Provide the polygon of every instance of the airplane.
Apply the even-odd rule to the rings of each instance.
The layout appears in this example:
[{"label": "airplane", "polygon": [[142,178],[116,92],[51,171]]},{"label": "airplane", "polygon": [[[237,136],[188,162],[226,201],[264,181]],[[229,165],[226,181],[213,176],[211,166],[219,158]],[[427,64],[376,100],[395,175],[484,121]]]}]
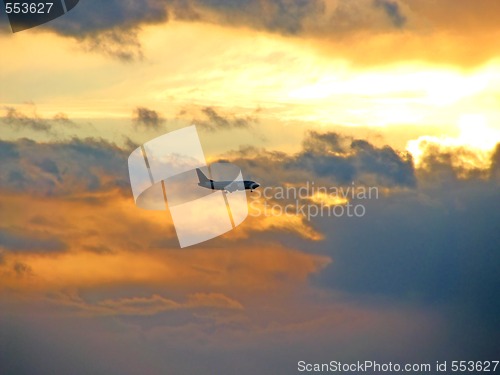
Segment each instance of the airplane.
[{"label": "airplane", "polygon": [[215,181],[211,179],[208,179],[206,175],[198,168],[195,169],[197,173],[199,181],[198,185],[202,187],[214,190],[222,190],[231,193],[235,191],[242,190],[249,190],[252,192],[261,185],[254,181]]}]

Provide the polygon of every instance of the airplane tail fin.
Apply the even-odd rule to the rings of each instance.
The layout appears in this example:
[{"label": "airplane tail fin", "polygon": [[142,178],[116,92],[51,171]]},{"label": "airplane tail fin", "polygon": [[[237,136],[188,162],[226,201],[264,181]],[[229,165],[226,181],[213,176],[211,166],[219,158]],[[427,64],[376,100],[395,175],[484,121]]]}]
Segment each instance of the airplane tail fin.
[{"label": "airplane tail fin", "polygon": [[196,168],[197,176],[198,174],[199,183],[201,184],[212,181],[210,180],[209,180],[203,172],[198,168]]}]

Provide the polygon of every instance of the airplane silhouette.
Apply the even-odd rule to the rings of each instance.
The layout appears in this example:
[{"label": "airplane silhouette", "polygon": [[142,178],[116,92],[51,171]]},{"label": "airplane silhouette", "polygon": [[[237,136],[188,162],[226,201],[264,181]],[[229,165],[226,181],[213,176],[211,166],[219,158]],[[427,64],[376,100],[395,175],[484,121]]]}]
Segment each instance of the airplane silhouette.
[{"label": "airplane silhouette", "polygon": [[248,190],[252,191],[260,186],[260,184],[254,181],[215,181],[211,179],[208,179],[206,175],[198,168],[196,168],[197,176],[198,174],[199,181],[198,185],[202,187],[214,190],[220,190],[232,193],[232,192],[240,190]]}]

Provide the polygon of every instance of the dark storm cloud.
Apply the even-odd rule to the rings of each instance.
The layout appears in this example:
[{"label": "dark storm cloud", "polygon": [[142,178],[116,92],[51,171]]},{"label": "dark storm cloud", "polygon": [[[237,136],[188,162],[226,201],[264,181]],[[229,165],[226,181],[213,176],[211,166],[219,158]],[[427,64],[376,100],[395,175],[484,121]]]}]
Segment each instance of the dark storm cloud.
[{"label": "dark storm cloud", "polygon": [[[88,51],[95,51],[123,61],[136,60],[142,58],[141,46],[137,33],[141,26],[147,24],[167,22],[168,18],[168,7],[176,8],[171,1],[164,0],[130,1],[111,0],[109,1],[88,0],[80,2],[72,11],[38,28],[51,29],[61,35],[72,37],[79,41],[84,49]],[[0,31],[10,33],[7,17],[0,17]]]},{"label": "dark storm cloud", "polygon": [[[289,35],[322,35],[339,36],[347,32],[370,31],[374,32],[399,28],[405,25],[407,18],[403,13],[401,7],[397,2],[388,0],[359,0],[355,1],[347,0],[332,1],[312,0],[283,0],[249,1],[243,0],[239,1],[223,0],[204,0],[190,2],[195,9],[199,9],[198,13],[203,20],[203,10],[207,9],[219,16],[218,22],[234,25],[244,25],[263,30]],[[384,15],[378,16],[382,8]]]},{"label": "dark storm cloud", "polygon": [[48,159],[44,159],[40,161],[35,163],[40,169],[42,171],[52,175],[57,178],[60,183],[61,181],[61,175],[59,169],[57,165],[53,160]]},{"label": "dark storm cloud", "polygon": [[[497,175],[498,145],[489,171],[464,173],[463,167],[455,162],[461,156],[470,157],[470,152],[459,148],[444,150],[428,147],[422,168],[413,172],[417,183],[411,190],[395,191],[378,199],[352,202],[364,204],[366,215],[356,219],[345,217],[312,219],[314,229],[326,234],[325,241],[312,246],[311,250],[329,254],[334,260],[317,279],[320,284],[362,298],[369,296],[380,297],[425,308],[432,306],[446,314],[451,333],[447,338],[450,349],[473,356],[493,355],[499,344],[497,332],[500,328],[500,275],[495,271],[499,262],[500,224],[500,193]],[[408,181],[399,174],[393,172],[401,167],[393,150],[375,149],[364,141],[354,141],[356,160],[364,160],[362,170],[380,171],[384,175],[382,164],[394,181]],[[339,150],[339,140],[334,137],[331,142],[318,142]]]},{"label": "dark storm cloud", "polygon": [[4,160],[13,158],[17,158],[19,155],[16,144],[11,143],[0,140],[0,159]]},{"label": "dark storm cloud", "polygon": [[324,2],[317,0],[278,0],[258,2],[246,0],[233,1],[229,0],[203,0],[195,2],[201,7],[205,7],[218,12],[222,16],[224,21],[228,23],[234,23],[235,19],[244,24],[248,24],[256,28],[279,32],[287,34],[296,34],[302,31],[304,19],[313,15],[318,15],[324,11]]},{"label": "dark storm cloud", "polygon": [[[393,26],[400,27],[405,24],[406,18],[397,2],[388,0],[363,0],[359,1],[341,0],[336,2],[317,0],[266,0],[260,1],[242,0],[149,0],[140,2],[112,0],[104,2],[96,0],[87,0],[81,3],[70,12],[44,26],[54,29],[58,33],[79,38],[95,35],[106,30],[134,30],[142,25],[168,22],[170,15],[181,20],[214,22],[214,14],[218,23],[244,25],[285,34],[298,34],[305,31],[305,24],[320,20],[317,26],[326,30],[333,31],[338,27],[343,30],[349,28],[354,29],[362,25],[367,26],[360,21],[372,12],[378,12],[381,7]],[[6,18],[2,17],[1,24],[8,31]],[[327,25],[328,20],[337,21],[332,24]]]},{"label": "dark storm cloud", "polygon": [[353,200],[352,204],[364,204],[366,215],[359,218],[325,216],[311,219],[310,225],[313,229],[325,235],[325,239],[318,242],[301,243],[287,234],[275,232],[270,238],[289,245],[331,256],[333,262],[315,279],[319,284],[362,300],[366,298],[381,299],[424,309],[433,308],[445,315],[450,333],[445,338],[450,351],[475,356],[493,355],[499,344],[498,331],[500,327],[500,274],[495,270],[500,262],[498,247],[500,241],[500,192],[498,188],[500,144],[493,153],[491,169],[487,170],[468,170],[459,162],[462,157],[469,161],[475,152],[462,148],[447,149],[428,147],[423,157],[422,167],[415,170],[411,157],[388,147],[376,147],[364,140],[346,138],[333,133],[310,132],[303,143],[303,150],[294,156],[249,148],[241,159],[231,160],[242,167],[246,177],[256,178],[264,186],[282,186],[288,183],[301,185],[309,181],[335,186],[356,181],[380,188],[389,187],[391,192],[369,200]]},{"label": "dark storm cloud", "polygon": [[55,237],[48,237],[42,233],[23,231],[18,229],[0,228],[0,248],[13,252],[41,252],[45,253],[50,252],[58,252],[66,250],[67,246],[59,239]]},{"label": "dark storm cloud", "polygon": [[[278,182],[274,177],[281,179],[280,186],[287,182],[295,183],[301,180],[313,181],[320,178],[328,180],[333,184],[350,184],[354,182],[361,184],[391,187],[395,186],[412,187],[416,185],[415,172],[411,156],[406,153],[400,153],[387,146],[380,148],[374,146],[366,141],[344,137],[332,132],[321,133],[315,132],[309,132],[304,141],[302,151],[294,155],[250,149],[245,152],[245,158],[235,161],[238,165],[242,164],[246,173],[250,172],[256,179],[262,180],[267,185],[274,185]],[[276,171],[273,173],[266,172],[271,168]],[[253,159],[251,155],[258,155]]]},{"label": "dark storm cloud", "polygon": [[[351,143],[351,148],[354,152],[354,163],[358,168],[361,175],[367,175],[365,183],[373,183],[377,184],[403,186],[411,187],[415,186],[416,182],[415,174],[412,157],[409,153],[399,153],[387,145],[381,148],[376,148],[368,142],[363,140],[356,140]],[[370,179],[370,175],[375,178]]]},{"label": "dark storm cloud", "polygon": [[158,112],[144,107],[138,107],[134,110],[132,119],[136,127],[143,127],[147,129],[152,129],[156,130],[160,128],[164,124],[165,120],[162,118]]},{"label": "dark storm cloud", "polygon": [[111,0],[104,3],[96,0],[88,0],[79,4],[76,8],[66,15],[52,22],[49,26],[61,34],[79,37],[95,34],[106,30],[133,29],[143,24],[161,23],[168,22],[170,12],[176,17],[187,20],[198,20],[204,18],[204,13],[208,10],[217,14],[222,18],[221,22],[232,23],[235,17],[239,22],[260,28],[287,33],[298,33],[302,27],[302,20],[306,17],[319,12],[324,8],[323,2],[316,0],[278,0],[258,2],[253,1],[209,0],[194,1],[184,0],[151,0],[140,2]]},{"label": "dark storm cloud", "polygon": [[[358,220],[335,220],[336,234],[329,239],[329,245],[336,261],[326,278],[333,285],[360,293],[381,293],[433,302],[449,300],[464,292],[479,280],[489,280],[489,285],[499,285],[500,279],[492,270],[500,255],[495,249],[500,237],[497,230],[500,216],[493,203],[499,201],[500,197],[494,184],[470,180],[443,186],[427,186],[413,192],[399,193],[366,203],[367,216]],[[326,221],[319,226],[327,227]],[[360,236],[354,240],[357,232]]]},{"label": "dark storm cloud", "polygon": [[[424,362],[454,358],[493,358],[499,347],[500,286],[498,242],[500,233],[499,190],[493,172],[498,170],[500,145],[492,158],[491,179],[472,174],[465,178],[447,155],[429,157],[423,169],[414,169],[412,161],[403,153],[388,147],[377,147],[364,140],[343,137],[336,134],[311,132],[304,141],[302,150],[295,155],[247,148],[226,158],[241,166],[245,175],[265,182],[261,188],[318,179],[334,184],[353,176],[357,180],[376,181],[390,192],[377,199],[365,200],[366,214],[363,218],[315,218],[311,224],[325,235],[324,241],[298,242],[289,234],[270,229],[264,234],[254,234],[242,240],[262,246],[278,243],[288,244],[294,249],[326,255],[334,260],[313,282],[322,287],[304,300],[299,286],[291,286],[290,298],[280,295],[277,302],[263,291],[257,303],[249,301],[242,315],[228,317],[217,311],[210,315],[165,313],[150,317],[89,319],[56,312],[59,306],[44,310],[45,314],[13,314],[19,307],[8,306],[5,297],[0,302],[0,372],[22,374],[82,373],[135,374],[150,368],[153,373],[196,373],[211,368],[222,374],[250,374],[261,373],[286,374],[295,372],[298,359],[329,361],[333,350],[337,359],[345,362],[368,358],[381,361]],[[30,153],[35,150],[46,159],[54,161],[64,179],[62,159],[76,159],[99,176],[108,176],[108,184],[100,180],[102,190],[108,188],[110,179],[120,180],[126,172],[107,173],[127,161],[123,151],[108,143],[94,140],[50,144],[59,157],[45,150],[48,146],[21,141],[15,144],[4,142],[13,160],[22,159],[27,171],[52,176],[55,170],[51,164],[41,166],[34,163]],[[127,294],[136,292],[137,284],[110,288],[102,286],[95,293]],[[24,234],[5,229],[10,246],[22,247]],[[353,313],[350,305],[328,304],[339,295],[360,310]],[[107,247],[87,247],[86,251],[107,252]],[[373,304],[380,312],[380,318],[373,319]],[[322,167],[313,166],[315,157]],[[248,357],[259,359],[248,364]],[[84,177],[77,186],[86,185]],[[27,236],[39,238],[37,232]],[[19,265],[20,274],[27,275]]]},{"label": "dark storm cloud", "polygon": [[362,31],[379,31],[402,27],[406,23],[406,18],[397,2],[386,0],[363,0],[359,1],[341,0],[337,2],[331,2],[319,0],[266,0],[260,1],[234,0],[150,0],[138,2],[113,0],[104,2],[96,0],[87,0],[82,2],[69,13],[41,27],[49,28],[62,35],[72,37],[80,41],[83,48],[89,51],[96,51],[124,61],[141,59],[143,55],[141,44],[138,33],[143,25],[165,23],[172,17],[187,21],[197,21],[236,26],[243,26],[288,35],[340,35],[351,32]]},{"label": "dark storm cloud", "polygon": [[140,2],[127,0],[123,1],[119,0],[110,0],[105,2],[97,0],[80,1],[80,4],[67,14],[50,23],[50,27],[62,34],[73,36],[80,36],[96,32],[118,28],[133,28],[141,24],[156,23],[166,22],[168,20],[167,1],[161,0],[149,0]]},{"label": "dark storm cloud", "polygon": [[414,169],[412,158],[387,146],[379,148],[364,140],[354,139],[331,133],[310,132],[303,143],[303,150],[295,155],[250,149],[243,152],[243,157],[232,161],[241,166],[245,174],[264,182],[263,186],[280,186],[290,183],[305,183],[307,179],[325,178],[332,183],[369,182],[379,187],[406,187],[402,192],[393,191],[390,195],[366,202],[368,215],[358,220],[345,219],[318,219],[316,223],[323,233],[329,233],[330,224],[336,233],[318,246],[329,246],[334,261],[330,266],[331,274],[325,276],[332,286],[341,286],[350,292],[377,293],[421,299],[428,302],[437,301],[448,302],[454,298],[460,299],[461,293],[480,295],[500,290],[500,278],[493,269],[500,260],[500,252],[495,250],[500,240],[500,212],[497,208],[500,197],[497,178],[500,161],[500,144],[493,153],[491,168],[482,173],[471,173],[464,175],[464,168],[454,160],[462,156],[469,158],[473,152],[458,148],[447,150],[428,148],[420,169]]},{"label": "dark storm cloud", "polygon": [[321,133],[314,131],[310,131],[308,135],[303,142],[303,149],[308,152],[314,152],[315,150],[319,150],[335,152],[345,152],[351,139],[332,132],[325,133]]},{"label": "dark storm cloud", "polygon": [[[397,193],[379,200],[359,203],[364,203],[368,215],[357,220],[341,218],[331,222],[317,220],[319,231],[327,231],[331,225],[334,233],[326,238],[327,251],[335,260],[320,277],[320,282],[333,288],[361,296],[376,295],[423,306],[434,306],[445,310],[450,324],[458,325],[453,328],[456,340],[451,340],[450,344],[458,345],[472,355],[488,355],[499,345],[497,332],[500,327],[500,305],[499,301],[500,277],[496,269],[500,261],[498,246],[500,242],[500,213],[497,208],[500,201],[498,183],[480,179],[461,180],[457,178],[443,179],[443,174],[439,172],[439,176],[425,175],[419,179],[419,189],[409,193]],[[469,329],[459,325],[464,321],[468,322]]]},{"label": "dark storm cloud", "polygon": [[101,140],[88,138],[84,140],[74,139],[70,141],[58,143],[38,143],[25,139],[14,142],[0,142],[0,155],[11,155],[10,158],[2,159],[2,168],[0,172],[0,188],[7,191],[26,192],[37,195],[71,195],[83,192],[94,192],[117,188],[128,191],[127,152],[108,142]]},{"label": "dark storm cloud", "polygon": [[[329,361],[333,351],[336,359],[346,361],[361,358],[373,358],[372,345],[387,351],[376,356],[396,361],[405,358],[398,352],[410,326],[423,325],[419,332],[426,331],[429,322],[411,313],[407,314],[405,326],[399,327],[405,320],[389,314],[374,320],[370,311],[359,312],[350,317],[342,316],[343,322],[337,321],[339,312],[330,310],[317,323],[313,320],[289,325],[278,324],[287,317],[277,318],[265,309],[247,313],[245,320],[250,326],[243,326],[239,320],[223,314],[207,315],[169,312],[160,318],[150,317],[131,320],[98,318],[90,319],[52,312],[43,314],[7,314],[3,308],[0,312],[0,371],[5,374],[28,375],[70,374],[79,375],[95,374],[122,375],[149,374],[182,374],[211,373],[223,375],[253,375],[258,374],[287,375],[297,373],[297,363],[301,358]],[[421,358],[430,352],[416,341],[412,346],[422,349]],[[321,324],[325,326],[313,332],[307,331],[307,327]],[[359,324],[369,326],[368,332],[359,331]],[[268,322],[269,327],[263,327],[263,321]],[[293,315],[293,311],[287,311],[286,316]],[[332,327],[338,327],[336,333]]]}]

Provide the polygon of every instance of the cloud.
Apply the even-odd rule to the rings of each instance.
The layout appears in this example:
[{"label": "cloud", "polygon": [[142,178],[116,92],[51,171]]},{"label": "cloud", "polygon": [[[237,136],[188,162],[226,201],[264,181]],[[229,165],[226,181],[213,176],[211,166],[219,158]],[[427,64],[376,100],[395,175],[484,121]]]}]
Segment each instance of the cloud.
[{"label": "cloud", "polygon": [[[428,159],[424,169],[416,169],[417,186],[412,190],[394,191],[377,199],[364,202],[367,214],[358,220],[341,217],[331,223],[326,219],[317,218],[312,225],[319,231],[326,234],[323,244],[334,260],[317,279],[320,285],[361,297],[369,295],[424,307],[433,306],[443,311],[453,332],[447,338],[451,346],[473,355],[485,355],[498,346],[498,337],[491,333],[499,330],[500,305],[496,296],[500,287],[500,279],[493,269],[500,260],[500,254],[494,246],[500,241],[500,235],[495,228],[500,220],[500,215],[495,206],[500,200],[497,181],[487,178],[487,173],[475,174],[459,177],[460,169],[454,169],[453,160],[446,156],[438,157],[434,155]],[[470,329],[463,326],[464,321],[470,322]]]},{"label": "cloud", "polygon": [[13,267],[14,270],[16,274],[20,277],[33,276],[33,272],[30,266],[21,262],[16,262]]},{"label": "cloud", "polygon": [[[242,0],[146,0],[140,5],[127,1],[112,0],[103,5],[96,0],[89,0],[80,4],[68,14],[53,21],[45,26],[51,28],[60,34],[76,37],[77,39],[92,38],[111,30],[117,34],[138,30],[142,25],[164,23],[168,22],[172,15],[178,19],[188,21],[200,21],[251,27],[257,29],[291,35],[297,35],[310,32],[310,27],[316,21],[316,30],[326,29],[332,32],[338,29],[370,28],[369,23],[360,22],[363,18],[377,21],[377,10],[369,4],[374,0],[364,0],[356,2],[341,0],[336,2],[316,0],[265,0],[257,2]],[[397,2],[379,0],[375,4],[383,9],[393,25],[400,28],[405,19]],[[116,45],[127,45],[127,40],[116,40]],[[336,21],[329,25],[327,21]],[[377,28],[379,22],[375,22]]]},{"label": "cloud", "polygon": [[220,109],[210,106],[203,107],[192,107],[181,109],[177,114],[175,118],[178,120],[187,121],[197,126],[199,130],[214,132],[220,130],[235,130],[239,129],[246,130],[252,129],[255,125],[259,124],[259,116],[260,108],[249,111],[245,111],[244,115],[230,111],[221,111]]},{"label": "cloud", "polygon": [[75,124],[69,119],[67,115],[61,112],[56,114],[52,119],[44,119],[37,114],[36,107],[34,104],[29,104],[32,114],[27,114],[13,107],[4,107],[4,115],[0,117],[0,121],[16,131],[32,131],[46,133],[54,133],[54,125],[69,126],[74,126]]},{"label": "cloud", "polygon": [[[488,270],[498,257],[492,247],[499,236],[493,228],[500,216],[490,204],[500,198],[491,182],[477,180],[440,182],[432,184],[422,181],[423,186],[416,192],[394,193],[387,197],[367,203],[366,209],[369,215],[358,221],[339,219],[336,223],[336,235],[327,237],[331,248],[335,250],[335,262],[330,273],[324,274],[331,285],[362,293],[383,293],[433,302],[453,299],[465,291],[459,284],[471,281],[474,276],[464,274],[475,270],[484,274],[481,279],[488,278]],[[492,276],[489,286],[500,282],[499,278]],[[355,241],[351,239],[357,233],[362,233],[363,237]],[[342,267],[350,263],[348,269]],[[470,225],[473,220],[476,225]]]},{"label": "cloud", "polygon": [[53,160],[48,159],[44,159],[38,162],[35,162],[35,165],[43,172],[45,172],[56,177],[56,178],[58,182],[62,182],[62,177],[59,169],[57,165]]},{"label": "cloud", "polygon": [[158,112],[144,107],[137,107],[133,113],[133,121],[136,127],[143,127],[149,129],[157,130],[163,125],[165,121]]},{"label": "cloud", "polygon": [[249,25],[255,28],[288,34],[297,34],[302,31],[304,19],[315,15],[320,15],[324,9],[324,5],[322,1],[314,0],[309,1],[299,0],[278,0],[257,2],[245,1],[215,0],[205,0],[196,2],[199,8],[208,10],[215,13],[219,16],[222,23],[241,24]]},{"label": "cloud", "polygon": [[374,3],[376,7],[380,7],[383,9],[394,25],[394,26],[399,28],[405,25],[407,20],[405,16],[401,12],[400,8],[397,2],[385,0],[375,0]]},{"label": "cloud", "polygon": [[[458,4],[449,0],[443,0],[436,4],[428,1],[408,0],[316,0],[312,1],[296,0],[227,1],[201,0],[150,0],[142,2],[141,7],[128,1],[112,0],[103,5],[95,0],[82,1],[72,12],[40,27],[77,40],[84,50],[95,51],[128,62],[132,60],[142,60],[144,56],[141,31],[148,25],[166,23],[171,19],[232,27],[236,33],[249,29],[295,37],[288,42],[299,42],[298,38],[307,39],[309,45],[322,54],[348,60],[354,66],[381,65],[397,61],[404,62],[415,61],[457,65],[461,67],[479,66],[497,56],[496,43],[500,31],[495,15],[500,10],[499,5],[488,0],[477,0],[474,4],[464,3]],[[449,8],[454,8],[454,17],[449,17]],[[4,29],[9,32],[6,23]]]},{"label": "cloud", "polygon": [[[500,32],[497,21],[493,15],[499,12],[498,5],[486,0],[479,0],[473,4],[456,4],[448,0],[440,1],[438,5],[427,1],[403,0],[313,0],[212,1],[192,0],[150,0],[142,2],[140,7],[129,2],[110,1],[103,6],[94,0],[90,0],[80,4],[68,14],[39,28],[52,31],[76,40],[84,50],[97,52],[127,62],[143,59],[147,50],[142,47],[142,38],[150,34],[141,33],[147,25],[166,23],[171,19],[202,24],[194,28],[199,29],[214,24],[233,28],[234,33],[241,33],[243,38],[249,29],[294,37],[286,40],[300,48],[300,39],[306,39],[309,45],[322,55],[349,60],[351,65],[359,67],[386,65],[388,61],[395,62],[414,61],[456,65],[463,67],[480,66],[497,55],[495,42]],[[454,9],[454,17],[450,20],[449,13],[450,7]]]},{"label": "cloud", "polygon": [[132,2],[112,0],[104,5],[95,0],[88,0],[85,4],[81,4],[68,14],[52,22],[49,26],[61,34],[73,36],[79,38],[85,35],[94,36],[106,30],[132,30],[146,24],[166,23],[169,19],[169,13],[182,20],[200,20],[211,21],[213,14],[223,23],[234,23],[235,19],[240,23],[260,28],[287,33],[296,33],[300,31],[302,26],[301,22],[303,18],[319,12],[324,8],[321,1],[288,0],[266,1],[261,2],[212,0],[193,1],[187,0],[148,0],[139,5]]},{"label": "cloud", "polygon": [[470,147],[453,139],[443,139],[425,136],[409,142],[409,148],[415,153],[420,173],[427,173],[438,179],[441,174],[444,179],[451,178],[456,179],[487,178],[494,173],[496,153],[495,144],[495,136],[488,137],[494,142],[491,145],[483,149],[476,146]]},{"label": "cloud", "polygon": [[195,293],[187,296],[186,300],[178,302],[164,297],[157,294],[145,297],[135,297],[115,299],[107,299],[93,303],[86,302],[80,295],[57,294],[51,297],[50,301],[71,309],[79,313],[84,313],[96,316],[149,316],[164,313],[169,311],[184,310],[217,309],[242,310],[243,306],[239,302],[220,293]]},{"label": "cloud", "polygon": [[[248,219],[241,227],[221,238],[181,252],[177,247],[171,223],[164,213],[136,209],[129,193],[117,194],[128,173],[118,167],[126,164],[127,153],[110,143],[93,139],[41,144],[25,140],[1,144],[10,163],[22,163],[22,174],[33,185],[17,189],[8,188],[0,199],[1,210],[15,213],[4,226],[8,243],[19,251],[4,251],[0,269],[2,301],[0,319],[6,320],[10,311],[41,311],[29,332],[46,332],[40,336],[52,340],[56,332],[75,347],[75,354],[83,349],[72,340],[86,338],[109,349],[86,354],[85,359],[114,354],[109,347],[131,350],[131,361],[147,358],[146,363],[161,372],[176,366],[180,373],[193,370],[175,356],[165,364],[161,358],[175,350],[199,353],[192,365],[203,367],[218,361],[222,373],[228,373],[251,354],[263,360],[247,373],[262,373],[276,367],[275,373],[288,373],[290,357],[306,356],[324,361],[334,347],[339,360],[357,360],[362,353],[370,358],[409,361],[464,355],[476,357],[493,355],[498,345],[499,313],[498,294],[500,279],[496,273],[499,213],[495,209],[500,198],[494,173],[498,168],[498,152],[493,155],[489,173],[458,178],[441,170],[455,170],[448,156],[429,158],[425,168],[415,168],[410,157],[390,147],[377,147],[363,139],[342,136],[329,132],[308,132],[301,150],[293,154],[247,148],[223,156],[241,166],[246,178],[255,178],[265,186],[300,185],[312,180],[325,185],[351,184],[351,178],[380,186],[380,197],[365,201],[366,215],[360,218],[318,217],[305,224],[291,220],[287,227],[259,217]],[[20,250],[34,238],[43,246],[53,237],[66,244],[67,252],[43,256]],[[49,348],[58,353],[72,353],[72,346],[41,345],[31,338],[27,344],[10,341],[20,354],[27,350]],[[24,323],[17,326],[1,324],[2,337],[23,337]],[[0,361],[0,366],[10,371],[21,363],[32,369],[36,360],[26,363],[10,356],[9,362]],[[12,293],[36,295],[38,299],[20,308]],[[109,373],[135,373],[108,357]],[[39,373],[59,372],[64,363],[44,363]],[[91,170],[100,182],[88,190],[88,176],[81,177],[84,168]],[[20,278],[14,267],[18,262],[30,268],[32,276]],[[307,225],[320,236],[298,236],[293,227],[307,230]],[[52,194],[46,194],[44,176],[56,184]],[[82,168],[78,169],[62,161],[76,159]],[[96,324],[90,337],[82,326]],[[69,187],[58,186],[57,172]],[[59,314],[68,318],[63,330]],[[44,318],[59,322],[51,327]],[[273,351],[275,347],[286,348],[283,353]],[[227,356],[228,350],[242,357]],[[22,234],[11,228],[26,228]],[[159,352],[150,358],[152,347]],[[231,364],[219,361],[231,357]],[[14,314],[21,323],[23,315]]]},{"label": "cloud", "polygon": [[[246,129],[252,127],[252,125],[258,122],[257,118],[253,116],[240,116],[233,114],[222,114],[212,107],[205,107],[201,109],[201,115],[205,118],[196,118],[192,120],[194,124],[206,130],[212,131],[230,129],[239,129],[237,128]],[[185,116],[187,112],[184,111],[179,114]]]},{"label": "cloud", "polygon": [[55,31],[61,35],[72,37],[79,41],[83,49],[90,52],[97,52],[127,62],[143,59],[143,55],[141,43],[138,34],[141,26],[151,24],[163,23],[168,21],[169,15],[167,8],[168,1],[160,0],[151,0],[145,1],[140,4],[129,1],[110,0],[105,3],[97,0],[89,0],[81,3],[66,15],[55,20],[45,26]]},{"label": "cloud", "polygon": [[62,112],[60,112],[53,116],[53,122],[63,125],[69,125],[76,126],[76,124],[72,121],[69,119],[68,115]]},{"label": "cloud", "polygon": [[104,30],[86,35],[82,35],[77,38],[80,42],[83,49],[89,52],[98,52],[110,57],[118,59],[124,62],[129,62],[143,59],[142,45],[139,38],[137,29],[124,29],[126,30],[113,29],[109,30]]},{"label": "cloud", "polygon": [[[249,225],[244,237],[251,241],[253,236],[263,237],[269,234],[270,240],[274,236],[288,244],[292,244],[299,239],[318,242],[318,246],[324,245],[325,231],[319,230],[313,222],[307,221],[309,206],[313,205],[311,213],[330,202],[335,201],[334,206],[343,206],[352,199],[343,199],[342,194],[351,191],[374,188],[378,191],[407,190],[415,191],[418,185],[418,181],[412,158],[408,153],[395,150],[388,146],[376,147],[364,140],[347,137],[331,132],[312,132],[307,133],[303,142],[302,150],[294,154],[270,151],[263,149],[249,148],[227,154],[225,159],[241,167],[244,178],[259,181],[262,187],[251,196]],[[332,194],[339,194],[331,199],[317,196],[318,189],[326,189]],[[305,190],[297,196],[285,193],[289,189],[296,193]],[[334,188],[338,193],[331,193]],[[330,214],[334,207],[329,207]]]},{"label": "cloud", "polygon": [[[202,373],[208,368],[219,374],[242,374],[288,374],[296,370],[296,363],[302,358],[326,361],[333,350],[340,361],[355,361],[357,356],[374,356],[371,347],[378,345],[381,358],[391,354],[393,361],[408,359],[398,351],[407,336],[413,336],[416,340],[411,345],[415,353],[421,352],[420,356],[441,354],[442,350],[432,353],[429,349],[429,340],[441,332],[431,333],[437,323],[425,316],[406,311],[386,311],[374,308],[364,309],[346,304],[339,304],[330,308],[310,309],[307,314],[299,305],[287,306],[288,311],[283,314],[283,307],[275,310],[284,300],[280,298],[274,305],[263,299],[262,308],[245,315],[236,310],[212,315],[169,312],[156,316],[130,317],[100,317],[89,319],[56,312],[45,306],[39,306],[44,313],[32,314],[6,314],[0,310],[0,344],[4,349],[5,361],[0,362],[0,370],[4,373],[49,375],[70,372],[76,375],[91,373],[121,374]],[[249,362],[249,356],[255,360]]]},{"label": "cloud", "polygon": [[28,192],[37,195],[73,195],[88,192],[110,189],[123,189],[128,191],[129,185],[126,161],[129,153],[112,144],[102,140],[89,138],[84,140],[75,139],[59,143],[39,143],[25,139],[13,142],[0,142],[0,154],[5,156],[0,175],[0,185],[3,190]]},{"label": "cloud", "polygon": [[500,142],[496,147],[494,153],[492,154],[491,161],[490,175],[491,179],[499,181],[500,179]]},{"label": "cloud", "polygon": [[104,4],[96,0],[83,1],[69,13],[43,26],[61,35],[75,38],[85,50],[99,52],[124,61],[141,60],[143,55],[139,32],[146,25],[166,23],[173,17],[181,21],[212,23],[237,27],[243,26],[278,34],[301,36],[340,36],[346,33],[362,31],[374,32],[385,31],[401,27],[406,19],[397,3],[382,0],[379,7],[373,7],[373,0],[365,0],[354,2],[347,0],[333,1],[311,0],[271,0],[255,1],[207,0],[146,0],[139,5],[129,1],[110,0]]},{"label": "cloud", "polygon": [[399,152],[388,146],[376,147],[364,140],[348,138],[331,132],[322,133],[309,132],[303,142],[302,150],[294,155],[290,155],[263,150],[249,149],[243,151],[242,156],[234,161],[237,165],[241,165],[246,174],[250,173],[250,177],[263,181],[265,186],[280,185],[308,181],[315,181],[324,179],[332,184],[349,185],[353,182],[370,186],[374,185],[388,187],[414,187],[417,182],[413,162],[410,154],[405,152]]},{"label": "cloud", "polygon": [[35,111],[31,117],[30,117],[12,107],[6,107],[4,117],[2,118],[2,122],[7,125],[16,130],[21,130],[26,129],[43,132],[48,132],[52,129],[52,125],[47,121],[40,118]]},{"label": "cloud", "polygon": [[83,248],[88,251],[93,253],[100,254],[110,254],[114,252],[108,246],[104,245],[85,245]]},{"label": "cloud", "polygon": [[11,159],[15,159],[19,157],[19,155],[16,144],[9,142],[7,142],[0,140],[0,158],[3,160]]},{"label": "cloud", "polygon": [[66,15],[50,23],[50,26],[62,34],[75,36],[90,35],[105,30],[112,30],[118,28],[122,29],[133,28],[141,24],[156,23],[166,22],[168,19],[167,1],[157,0],[150,0],[142,2],[141,4],[130,1],[111,0],[104,3],[98,0],[87,0],[85,3],[81,2],[78,6]]},{"label": "cloud", "polygon": [[[79,4],[72,11],[57,19],[39,27],[39,29],[50,29],[61,35],[71,37],[79,41],[84,50],[100,52],[105,55],[125,61],[137,60],[142,58],[141,44],[137,35],[141,26],[151,24],[167,22],[168,18],[167,1],[163,0],[148,0],[140,4],[129,1],[110,0],[103,3],[97,0],[88,0]],[[2,17],[0,21],[0,28],[5,32],[10,32],[7,19]]]},{"label": "cloud", "polygon": [[[336,186],[355,181],[379,187],[381,194],[377,198],[358,202],[364,205],[367,214],[360,218],[337,217],[314,217],[308,225],[323,236],[321,240],[302,244],[300,248],[329,254],[333,259],[326,271],[312,277],[321,285],[362,299],[368,296],[378,296],[405,304],[415,304],[425,309],[431,306],[438,306],[454,329],[453,339],[449,335],[450,345],[475,354],[488,353],[499,343],[497,337],[490,333],[498,331],[500,307],[495,296],[500,285],[500,279],[493,269],[500,260],[494,244],[500,241],[499,233],[495,228],[500,219],[496,204],[500,199],[497,183],[498,170],[498,150],[492,155],[490,166],[464,173],[464,162],[476,156],[475,150],[464,148],[428,148],[424,151],[423,162],[419,168],[415,168],[410,156],[388,147],[376,147],[364,140],[340,136],[334,133],[310,132],[303,142],[303,150],[294,155],[248,149],[239,160],[235,154],[228,159],[242,166],[244,171],[268,186],[284,185],[303,186],[306,180],[315,181],[318,186]],[[273,238],[297,245],[297,240],[287,242],[287,235],[275,232]],[[457,327],[464,321],[474,321],[473,328],[466,330]],[[271,203],[286,204],[288,200],[276,202]]]},{"label": "cloud", "polygon": [[8,251],[15,252],[60,252],[67,249],[67,245],[58,238],[48,236],[42,233],[22,231],[18,229],[0,228],[0,248]]}]

